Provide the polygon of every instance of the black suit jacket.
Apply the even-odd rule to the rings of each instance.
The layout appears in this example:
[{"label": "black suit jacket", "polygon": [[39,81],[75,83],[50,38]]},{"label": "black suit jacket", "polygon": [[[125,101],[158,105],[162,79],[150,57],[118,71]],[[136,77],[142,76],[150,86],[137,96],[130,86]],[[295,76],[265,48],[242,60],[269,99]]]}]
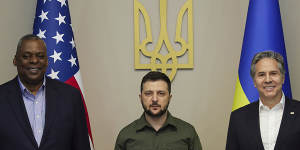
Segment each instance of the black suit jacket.
[{"label": "black suit jacket", "polygon": [[0,86],[0,117],[1,121],[0,126],[0,150],[90,150],[88,131],[84,111],[84,107],[81,98],[80,92],[76,89],[59,81],[46,78],[46,103],[45,122],[44,131],[39,148],[33,134],[22,97],[21,90],[17,78],[16,78]]},{"label": "black suit jacket", "polygon": [[[227,137],[226,150],[264,150],[263,146],[260,132],[259,115],[259,101],[252,103],[234,111],[231,114],[228,131]],[[300,150],[300,101],[286,99],[285,102],[284,110],[280,127],[275,146],[275,150]]]}]

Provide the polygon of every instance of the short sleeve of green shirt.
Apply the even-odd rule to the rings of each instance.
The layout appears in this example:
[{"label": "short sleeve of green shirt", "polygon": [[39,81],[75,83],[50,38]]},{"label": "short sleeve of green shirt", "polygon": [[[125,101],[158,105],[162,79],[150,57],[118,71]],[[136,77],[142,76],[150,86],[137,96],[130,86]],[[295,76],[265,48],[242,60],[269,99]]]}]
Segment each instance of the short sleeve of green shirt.
[{"label": "short sleeve of green shirt", "polygon": [[169,113],[166,121],[162,128],[157,131],[154,130],[149,123],[145,120],[144,114],[138,119],[133,122],[121,130],[117,138],[115,146],[115,150],[202,150],[201,144],[198,135],[195,130],[193,126],[186,122],[174,117]]}]

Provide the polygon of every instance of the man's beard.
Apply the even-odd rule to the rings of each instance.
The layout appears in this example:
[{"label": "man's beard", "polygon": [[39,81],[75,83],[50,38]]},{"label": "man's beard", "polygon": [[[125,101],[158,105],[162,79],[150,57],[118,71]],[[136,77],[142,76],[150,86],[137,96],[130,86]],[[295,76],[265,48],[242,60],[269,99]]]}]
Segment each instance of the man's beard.
[{"label": "man's beard", "polygon": [[[156,114],[153,114],[150,109],[151,108],[147,109],[143,102],[142,100],[142,105],[145,113],[151,117],[155,118],[159,118],[160,117],[166,113],[169,105],[169,101],[167,104],[165,108],[161,108],[160,112]],[[162,106],[157,103],[157,102],[153,102],[150,106],[150,107],[153,106],[157,106],[161,107]]]}]

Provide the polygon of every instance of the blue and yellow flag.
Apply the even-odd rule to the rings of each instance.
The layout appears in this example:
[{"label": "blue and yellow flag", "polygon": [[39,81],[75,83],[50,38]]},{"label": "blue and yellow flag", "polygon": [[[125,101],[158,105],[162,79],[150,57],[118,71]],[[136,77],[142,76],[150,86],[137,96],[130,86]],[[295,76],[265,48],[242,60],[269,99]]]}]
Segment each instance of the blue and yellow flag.
[{"label": "blue and yellow flag", "polygon": [[250,75],[250,68],[252,59],[256,53],[268,50],[272,50],[279,53],[284,57],[286,72],[285,77],[285,81],[283,85],[283,92],[287,98],[292,98],[287,60],[282,27],[280,11],[278,0],[250,0],[249,4],[246,24],[245,29],[244,37],[239,67],[233,106],[232,110],[238,109],[243,106],[258,100],[259,98],[258,92],[254,85],[253,81]]}]

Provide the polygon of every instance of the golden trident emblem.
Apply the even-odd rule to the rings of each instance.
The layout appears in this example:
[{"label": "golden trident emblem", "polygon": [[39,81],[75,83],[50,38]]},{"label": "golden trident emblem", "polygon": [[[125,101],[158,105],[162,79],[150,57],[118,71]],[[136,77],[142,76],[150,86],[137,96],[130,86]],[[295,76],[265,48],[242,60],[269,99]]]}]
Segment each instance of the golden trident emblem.
[{"label": "golden trident emblem", "polygon": [[[152,71],[161,70],[162,72],[167,74],[167,70],[169,73],[168,75],[171,80],[173,80],[175,76],[178,69],[193,69],[193,21],[192,0],[187,0],[181,8],[178,14],[177,19],[175,38],[174,42],[181,45],[181,49],[177,50],[173,47],[169,39],[167,28],[167,0],[160,0],[160,31],[157,43],[154,47],[154,49],[150,51],[147,48],[147,44],[153,43],[152,37],[152,33],[150,23],[150,18],[146,10],[142,4],[138,0],[134,0],[134,29],[135,61],[135,69],[151,69]],[[144,19],[146,36],[145,39],[140,40],[140,23],[139,18],[141,14]],[[186,12],[187,14],[187,41],[182,36],[182,23],[183,17]],[[150,63],[146,64],[141,64],[140,60],[141,54],[150,59]],[[183,64],[178,62],[178,58],[183,57],[181,56],[187,55],[188,58],[187,63]],[[165,56],[160,53],[163,43],[167,49],[168,52]],[[161,63],[155,63],[159,61]]]}]

